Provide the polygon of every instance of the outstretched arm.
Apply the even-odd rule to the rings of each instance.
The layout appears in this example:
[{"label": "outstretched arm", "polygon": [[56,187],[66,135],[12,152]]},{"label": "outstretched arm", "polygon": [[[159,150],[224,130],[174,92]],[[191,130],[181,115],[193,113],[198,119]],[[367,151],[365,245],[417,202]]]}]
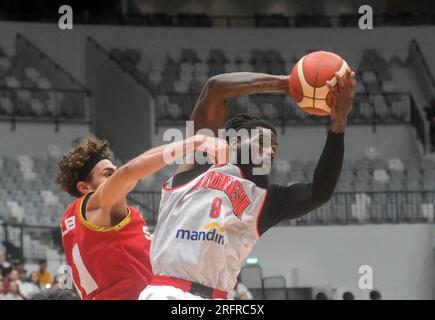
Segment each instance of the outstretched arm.
[{"label": "outstretched arm", "polygon": [[344,134],[347,122],[347,118],[352,108],[354,99],[356,82],[354,73],[347,72],[345,83],[342,78],[336,75],[339,86],[338,90],[328,85],[335,99],[334,105],[331,110],[331,125],[324,148],[315,170],[312,183],[298,183],[288,186],[270,185],[266,202],[262,213],[258,222],[258,229],[261,234],[274,225],[285,219],[293,219],[301,216],[317,208],[328,201],[331,198],[340,175],[344,154]]},{"label": "outstretched arm", "polygon": [[103,225],[107,224],[107,217],[113,209],[126,212],[127,208],[125,199],[127,195],[135,186],[139,180],[150,176],[176,159],[190,153],[196,150],[205,152],[213,159],[215,163],[221,164],[226,163],[229,157],[229,151],[228,144],[222,139],[208,137],[201,135],[196,135],[185,140],[157,147],[149,150],[140,155],[118,169],[102,184],[98,187],[94,194],[89,198],[87,205],[87,211],[91,213],[93,222],[92,223]]},{"label": "outstretched arm", "polygon": [[205,84],[202,90],[191,115],[191,118],[194,122],[196,132],[201,129],[206,128],[211,129],[217,137],[217,130],[223,126],[228,114],[228,107],[225,101],[230,98],[234,98],[256,94],[267,93],[282,93],[289,94],[289,86],[288,82],[289,76],[278,76],[260,73],[242,72],[236,72],[217,75],[210,78]]}]

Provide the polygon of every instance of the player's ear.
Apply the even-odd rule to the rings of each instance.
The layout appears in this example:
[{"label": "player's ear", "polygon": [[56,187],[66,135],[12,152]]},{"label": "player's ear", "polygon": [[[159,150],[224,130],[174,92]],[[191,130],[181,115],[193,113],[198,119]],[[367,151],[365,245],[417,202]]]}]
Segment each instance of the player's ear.
[{"label": "player's ear", "polygon": [[76,187],[79,192],[84,195],[88,193],[94,190],[89,186],[91,185],[85,182],[81,181],[77,183]]}]

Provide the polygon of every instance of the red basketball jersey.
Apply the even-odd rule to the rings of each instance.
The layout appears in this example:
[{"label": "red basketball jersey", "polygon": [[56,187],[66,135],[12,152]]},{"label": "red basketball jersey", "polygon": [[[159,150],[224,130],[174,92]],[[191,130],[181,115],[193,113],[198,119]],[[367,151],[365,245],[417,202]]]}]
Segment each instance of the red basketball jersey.
[{"label": "red basketball jersey", "polygon": [[129,207],[129,213],[118,225],[110,227],[99,227],[86,221],[82,214],[82,208],[86,195],[76,201],[68,207],[61,221],[62,240],[67,262],[72,273],[72,278],[79,293],[84,300],[97,299],[113,300],[124,299],[136,300],[141,292],[149,283],[152,278],[152,268],[150,263],[149,254],[151,239],[145,220],[136,209]]}]

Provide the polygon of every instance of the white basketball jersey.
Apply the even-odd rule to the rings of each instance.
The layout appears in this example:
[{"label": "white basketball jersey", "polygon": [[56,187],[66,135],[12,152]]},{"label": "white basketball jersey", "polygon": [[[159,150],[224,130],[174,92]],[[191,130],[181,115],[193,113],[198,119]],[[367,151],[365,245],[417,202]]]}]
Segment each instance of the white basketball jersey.
[{"label": "white basketball jersey", "polygon": [[151,261],[154,274],[174,277],[199,283],[206,286],[225,291],[231,291],[234,287],[243,262],[252,249],[259,237],[257,229],[257,220],[266,197],[266,190],[257,186],[252,182],[243,178],[241,170],[235,165],[229,164],[221,167],[213,166],[190,182],[171,189],[172,177],[163,186],[158,220],[151,246]]}]

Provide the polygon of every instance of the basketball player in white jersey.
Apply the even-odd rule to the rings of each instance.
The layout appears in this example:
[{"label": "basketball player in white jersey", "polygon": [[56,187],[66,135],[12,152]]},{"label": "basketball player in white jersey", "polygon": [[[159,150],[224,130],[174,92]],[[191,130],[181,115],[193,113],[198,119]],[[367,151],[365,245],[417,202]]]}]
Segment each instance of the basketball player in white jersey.
[{"label": "basketball player in white jersey", "polygon": [[[344,133],[348,116],[354,101],[356,82],[354,72],[345,75],[349,81],[345,81],[336,73],[338,90],[327,83],[335,99],[330,117],[331,123],[324,148],[314,173],[313,181],[308,183],[298,182],[286,187],[268,183],[267,175],[255,175],[253,169],[256,165],[251,160],[246,164],[230,163],[223,166],[207,165],[180,165],[177,174],[164,184],[157,225],[151,247],[151,263],[155,275],[151,283],[141,294],[139,299],[226,299],[229,291],[234,288],[243,262],[261,235],[282,220],[300,217],[327,202],[333,194],[341,169],[344,151]],[[259,147],[262,155],[274,158],[278,147],[276,130],[272,124],[264,120],[246,115],[239,115],[226,121],[228,110],[225,99],[261,93],[280,93],[289,94],[288,77],[245,72],[218,75],[209,79],[203,89],[192,114],[196,131],[205,128],[213,130],[216,135],[219,128],[232,129],[259,129],[260,133],[251,134],[246,142],[239,138],[228,142],[236,146],[239,154],[244,144]],[[271,138],[271,147],[262,150],[261,139]]]}]

